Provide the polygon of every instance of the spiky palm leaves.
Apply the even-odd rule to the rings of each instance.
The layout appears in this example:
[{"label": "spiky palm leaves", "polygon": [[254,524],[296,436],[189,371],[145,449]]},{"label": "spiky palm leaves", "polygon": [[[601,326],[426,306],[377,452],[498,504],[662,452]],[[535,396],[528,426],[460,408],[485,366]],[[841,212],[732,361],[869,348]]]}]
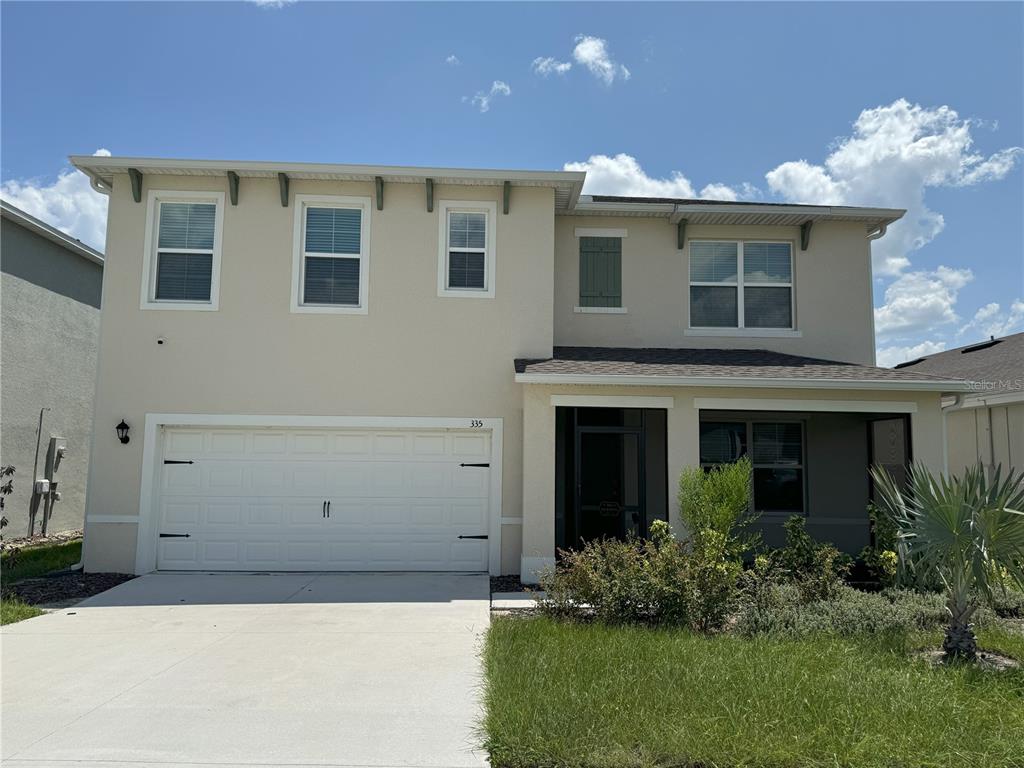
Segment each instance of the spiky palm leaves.
[{"label": "spiky palm leaves", "polygon": [[974,659],[977,643],[970,623],[980,598],[991,600],[995,589],[1005,587],[1008,580],[1024,586],[1024,475],[1011,471],[1004,478],[1000,469],[987,474],[980,465],[967,470],[959,477],[934,476],[923,466],[916,464],[910,468],[907,486],[902,490],[885,468],[873,467],[871,471],[879,496],[879,505],[897,526],[897,548],[903,574],[922,582],[939,580],[946,591],[949,621],[943,645],[947,658]]}]

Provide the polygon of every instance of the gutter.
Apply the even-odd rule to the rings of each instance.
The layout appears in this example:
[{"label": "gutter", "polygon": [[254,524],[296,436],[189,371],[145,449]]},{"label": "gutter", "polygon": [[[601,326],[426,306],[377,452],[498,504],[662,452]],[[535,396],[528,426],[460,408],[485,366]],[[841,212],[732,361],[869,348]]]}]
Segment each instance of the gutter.
[{"label": "gutter", "polygon": [[834,379],[755,378],[751,377],[702,377],[669,375],[599,374],[552,374],[527,372],[515,374],[514,381],[519,384],[621,385],[630,386],[705,387],[783,388],[808,389],[844,389],[853,390],[967,392],[970,386],[968,382],[941,380],[901,381],[857,379],[850,380]]}]

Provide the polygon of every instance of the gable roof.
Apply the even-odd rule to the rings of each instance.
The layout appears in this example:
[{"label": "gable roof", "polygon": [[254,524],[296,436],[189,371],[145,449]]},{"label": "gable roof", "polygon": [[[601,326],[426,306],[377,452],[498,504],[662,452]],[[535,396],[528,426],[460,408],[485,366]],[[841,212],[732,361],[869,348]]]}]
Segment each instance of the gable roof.
[{"label": "gable roof", "polygon": [[955,377],[910,372],[785,354],[759,349],[739,349],[555,347],[551,358],[515,360],[515,380],[519,383],[625,384],[664,386],[734,386],[937,391],[948,392],[966,391],[970,384]]},{"label": "gable roof", "polygon": [[0,215],[4,219],[14,222],[31,231],[100,266],[104,265],[104,258],[103,254],[64,232],[32,216],[26,212],[4,200],[0,199]]},{"label": "gable roof", "polygon": [[976,383],[972,390],[985,395],[1018,394],[1024,400],[1024,332],[937,353],[901,364],[895,367],[902,372],[956,377],[969,380]]}]

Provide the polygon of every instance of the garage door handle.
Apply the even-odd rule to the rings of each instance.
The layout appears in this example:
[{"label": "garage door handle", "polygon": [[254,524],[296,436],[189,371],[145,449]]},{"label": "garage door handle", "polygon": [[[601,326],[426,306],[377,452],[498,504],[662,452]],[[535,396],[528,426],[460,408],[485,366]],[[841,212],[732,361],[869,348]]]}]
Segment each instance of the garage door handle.
[{"label": "garage door handle", "polygon": [[325,520],[327,516],[326,508],[327,510],[327,501],[325,500],[322,505],[322,516]]},{"label": "garage door handle", "polygon": [[473,539],[484,540],[488,539],[488,535],[460,535],[456,538],[461,539]]},{"label": "garage door handle", "polygon": [[195,463],[191,460],[168,460],[166,459],[162,462],[166,465],[171,464],[188,464],[190,465]]},{"label": "garage door handle", "polygon": [[490,467],[490,463],[460,463],[459,467]]},{"label": "garage door handle", "polygon": [[190,534],[163,533],[159,533],[159,538],[189,538]]}]

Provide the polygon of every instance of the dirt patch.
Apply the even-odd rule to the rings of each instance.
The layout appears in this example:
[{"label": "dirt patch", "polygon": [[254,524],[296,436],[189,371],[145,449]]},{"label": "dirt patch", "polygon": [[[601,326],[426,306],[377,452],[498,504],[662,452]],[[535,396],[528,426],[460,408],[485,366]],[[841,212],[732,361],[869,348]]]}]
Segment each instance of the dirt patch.
[{"label": "dirt patch", "polygon": [[[986,651],[978,651],[974,664],[980,668],[995,671],[1002,671],[1013,670],[1021,668],[1021,663],[1015,659],[995,653]],[[963,662],[947,660],[941,649],[926,649],[919,652],[915,655],[927,661],[934,666],[940,666],[963,663]]]},{"label": "dirt patch", "polygon": [[518,575],[505,575],[503,576],[494,576],[490,577],[490,589],[492,593],[499,592],[524,592],[531,588],[522,584]]},{"label": "dirt patch", "polygon": [[71,572],[45,577],[26,579],[4,587],[4,593],[16,595],[24,602],[43,608],[65,607],[86,598],[100,593],[134,578],[134,575],[113,573],[91,573]]},{"label": "dirt patch", "polygon": [[31,537],[4,538],[0,543],[0,551],[5,553],[14,549],[20,549],[24,550],[45,545],[77,541],[82,539],[84,532],[80,529],[76,529],[45,535],[47,536],[38,535]]}]

